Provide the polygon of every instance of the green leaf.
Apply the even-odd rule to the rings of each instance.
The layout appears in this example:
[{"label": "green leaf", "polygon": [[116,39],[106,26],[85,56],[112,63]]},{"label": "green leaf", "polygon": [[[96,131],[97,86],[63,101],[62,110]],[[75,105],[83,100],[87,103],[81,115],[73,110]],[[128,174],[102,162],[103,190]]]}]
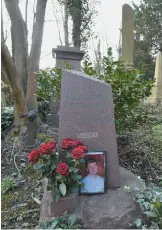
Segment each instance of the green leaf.
[{"label": "green leaf", "polygon": [[47,222],[43,222],[42,224],[41,222],[40,228],[43,229],[47,229]]},{"label": "green leaf", "polygon": [[46,164],[38,163],[34,165],[34,169],[36,170],[40,170],[44,168],[46,166],[44,165]]},{"label": "green leaf", "polygon": [[59,221],[56,219],[52,224],[50,227],[50,229],[55,229],[55,228],[57,225]]},{"label": "green leaf", "polygon": [[155,212],[147,211],[145,212],[144,212],[147,216],[155,218],[158,217],[156,213]]},{"label": "green leaf", "polygon": [[160,201],[157,202],[153,205],[158,209],[160,209],[161,205],[162,205]]},{"label": "green leaf", "polygon": [[51,170],[55,170],[56,169],[56,165],[52,165],[51,168]]},{"label": "green leaf", "polygon": [[71,227],[75,224],[76,220],[76,216],[75,215],[71,215],[69,218],[69,227]]},{"label": "green leaf", "polygon": [[63,214],[64,217],[68,216],[67,215],[67,209]]},{"label": "green leaf", "polygon": [[66,185],[63,183],[62,182],[59,186],[59,189],[62,195],[65,196],[66,194]]},{"label": "green leaf", "polygon": [[141,226],[142,222],[140,218],[138,218],[135,222],[136,226],[139,227]]},{"label": "green leaf", "polygon": [[53,185],[52,186],[52,194],[53,198],[55,201],[59,201],[60,197],[60,192],[58,188]]},{"label": "green leaf", "polygon": [[55,197],[55,200],[57,203],[60,199],[60,193],[57,193]]},{"label": "green leaf", "polygon": [[81,181],[82,180],[82,176],[80,175],[76,175],[75,179],[78,181]]},{"label": "green leaf", "polygon": [[62,229],[68,229],[68,226],[66,224],[62,224],[60,225]]},{"label": "green leaf", "polygon": [[74,229],[78,229],[82,228],[82,225],[78,224],[76,224],[71,227]]}]

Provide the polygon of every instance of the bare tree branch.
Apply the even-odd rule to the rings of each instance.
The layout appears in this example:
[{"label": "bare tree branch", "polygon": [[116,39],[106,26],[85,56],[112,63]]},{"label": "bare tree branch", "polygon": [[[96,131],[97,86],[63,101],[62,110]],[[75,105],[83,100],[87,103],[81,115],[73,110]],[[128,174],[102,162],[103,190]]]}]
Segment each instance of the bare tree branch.
[{"label": "bare tree branch", "polygon": [[69,46],[69,39],[68,24],[68,5],[67,0],[64,0],[64,32],[65,42],[65,46]]},{"label": "bare tree branch", "polygon": [[60,42],[61,45],[63,45],[61,37],[61,33],[59,27],[59,25],[57,17],[54,6],[54,1],[52,0],[53,10],[54,16],[56,20],[57,28]]}]

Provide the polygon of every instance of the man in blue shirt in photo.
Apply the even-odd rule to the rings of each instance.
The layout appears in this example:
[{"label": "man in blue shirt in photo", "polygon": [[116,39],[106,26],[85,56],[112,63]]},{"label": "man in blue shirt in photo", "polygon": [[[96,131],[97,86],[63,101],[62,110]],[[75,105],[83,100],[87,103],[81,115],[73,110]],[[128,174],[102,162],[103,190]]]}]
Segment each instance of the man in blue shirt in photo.
[{"label": "man in blue shirt in photo", "polygon": [[97,162],[93,159],[89,159],[86,165],[87,165],[86,169],[87,167],[88,174],[83,180],[84,186],[81,190],[81,192],[86,193],[95,193],[104,192],[104,178],[100,176],[97,175],[98,171],[98,167]]}]

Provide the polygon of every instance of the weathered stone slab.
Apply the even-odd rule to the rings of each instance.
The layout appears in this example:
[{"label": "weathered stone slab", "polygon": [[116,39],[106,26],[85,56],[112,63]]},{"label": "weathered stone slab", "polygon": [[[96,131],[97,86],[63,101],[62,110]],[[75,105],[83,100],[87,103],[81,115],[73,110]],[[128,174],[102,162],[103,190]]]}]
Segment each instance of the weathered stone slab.
[{"label": "weathered stone slab", "polygon": [[[135,197],[136,191],[135,189],[143,190],[144,186],[142,182],[132,173],[124,168],[120,168],[120,173],[121,187],[116,189],[108,189],[107,194],[88,196],[80,196],[79,208],[78,206],[76,210],[75,214],[80,222],[83,224],[83,228],[90,229],[132,229],[136,227],[134,223],[137,218],[141,218],[143,220],[147,219],[142,213],[141,209],[133,199]],[[40,222],[46,220],[51,219],[50,212],[51,214],[51,209],[50,198],[47,193],[44,193],[41,209]],[[126,192],[124,188],[125,185],[130,187],[130,193]]]},{"label": "weathered stone slab", "polygon": [[[144,187],[143,183],[132,173],[128,171],[123,168],[120,168],[121,180],[121,187],[117,189],[109,189],[106,194],[101,195],[89,196],[81,196],[81,203],[80,209],[76,211],[76,214],[81,223],[84,225],[84,228],[93,229],[126,229],[131,228],[129,229],[135,228],[135,223],[134,223],[137,218],[143,218],[142,209],[135,203],[133,199],[135,192],[133,194],[133,190],[139,188],[141,191]],[[132,191],[129,193],[124,190],[125,185],[130,187]]]},{"label": "weathered stone slab", "polygon": [[111,86],[99,80],[90,77],[78,71],[68,71],[64,70],[62,75],[61,90],[60,114],[59,121],[59,137],[58,141],[60,145],[60,143],[63,139],[68,137],[72,138],[76,138],[84,142],[88,146],[89,150],[95,151],[100,150],[107,151],[107,188],[115,188],[120,186],[120,182],[118,160],[117,151],[116,136],[114,118],[114,114],[112,94]]}]

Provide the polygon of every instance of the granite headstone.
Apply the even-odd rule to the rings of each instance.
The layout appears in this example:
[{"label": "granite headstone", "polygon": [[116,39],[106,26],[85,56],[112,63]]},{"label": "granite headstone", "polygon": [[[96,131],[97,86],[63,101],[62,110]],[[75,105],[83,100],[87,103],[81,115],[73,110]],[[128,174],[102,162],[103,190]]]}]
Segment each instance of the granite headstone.
[{"label": "granite headstone", "polygon": [[63,70],[61,86],[60,116],[59,119],[59,128],[58,143],[60,144],[63,139],[67,137],[82,140],[85,144],[89,150],[95,151],[100,150],[107,151],[107,188],[113,188],[120,187],[120,180],[118,160],[117,150],[116,135],[114,117],[114,111],[111,86],[95,78],[92,78],[79,71],[71,70],[72,71]]}]

